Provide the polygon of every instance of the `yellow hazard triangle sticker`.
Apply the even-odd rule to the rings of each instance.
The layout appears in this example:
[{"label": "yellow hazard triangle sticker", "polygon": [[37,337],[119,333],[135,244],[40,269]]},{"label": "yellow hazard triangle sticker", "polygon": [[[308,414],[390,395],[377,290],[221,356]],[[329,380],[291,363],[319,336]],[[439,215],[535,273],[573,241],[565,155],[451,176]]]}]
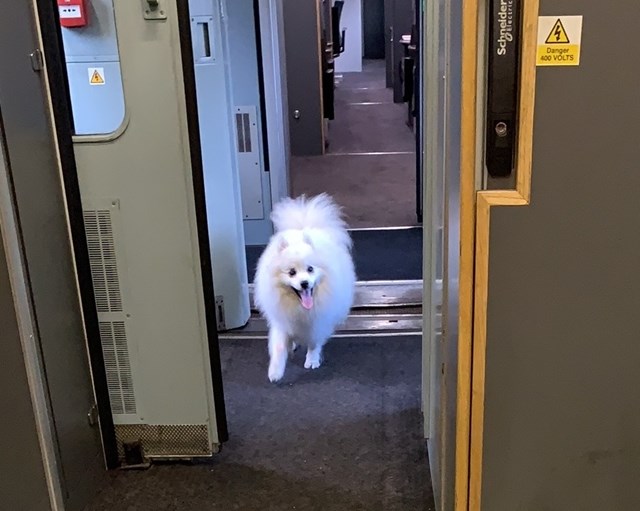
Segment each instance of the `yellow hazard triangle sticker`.
[{"label": "yellow hazard triangle sticker", "polygon": [[546,44],[566,44],[570,43],[570,41],[566,31],[562,23],[561,19],[557,19],[552,29],[547,37],[545,41]]},{"label": "yellow hazard triangle sticker", "polygon": [[104,80],[103,78],[97,70],[94,70],[94,71],[91,77],[90,82],[92,84],[104,84]]}]

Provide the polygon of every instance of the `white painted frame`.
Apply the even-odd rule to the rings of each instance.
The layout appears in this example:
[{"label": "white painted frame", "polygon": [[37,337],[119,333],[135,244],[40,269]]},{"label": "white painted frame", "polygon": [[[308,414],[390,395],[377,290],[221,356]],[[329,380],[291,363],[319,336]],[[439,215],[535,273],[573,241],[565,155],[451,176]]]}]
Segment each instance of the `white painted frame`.
[{"label": "white painted frame", "polygon": [[271,190],[271,201],[273,205],[290,194],[290,182],[289,167],[290,153],[288,109],[286,79],[286,64],[284,44],[283,9],[282,0],[267,0],[259,2],[260,35],[261,39],[263,71],[264,78],[265,112],[268,133],[267,137]]}]

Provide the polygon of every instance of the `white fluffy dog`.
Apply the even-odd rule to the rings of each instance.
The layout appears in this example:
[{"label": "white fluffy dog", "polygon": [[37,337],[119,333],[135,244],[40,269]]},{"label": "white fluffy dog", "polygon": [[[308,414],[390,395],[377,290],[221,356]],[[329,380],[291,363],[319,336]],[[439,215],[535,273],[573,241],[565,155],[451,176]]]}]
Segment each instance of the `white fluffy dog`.
[{"label": "white fluffy dog", "polygon": [[294,199],[288,198],[275,205],[271,216],[276,231],[258,262],[255,280],[255,303],[269,324],[269,335],[268,346],[270,358],[268,373],[269,381],[276,382],[283,378],[288,357],[296,348],[296,343],[307,346],[306,360],[303,367],[314,369],[321,365],[322,349],[339,324],[347,318],[353,302],[356,277],[351,254],[352,242],[340,209],[328,195],[322,194],[309,199],[304,196]]}]

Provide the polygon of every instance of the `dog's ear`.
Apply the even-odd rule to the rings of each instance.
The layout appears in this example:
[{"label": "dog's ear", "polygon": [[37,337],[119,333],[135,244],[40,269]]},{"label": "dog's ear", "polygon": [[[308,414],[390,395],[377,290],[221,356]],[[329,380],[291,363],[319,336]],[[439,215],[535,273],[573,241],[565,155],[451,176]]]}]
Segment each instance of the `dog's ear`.
[{"label": "dog's ear", "polygon": [[303,230],[303,241],[307,244],[312,247],[314,246],[313,241],[311,235],[308,230]]},{"label": "dog's ear", "polygon": [[285,237],[281,235],[279,235],[277,243],[278,251],[281,252],[286,249],[289,245],[289,244]]}]

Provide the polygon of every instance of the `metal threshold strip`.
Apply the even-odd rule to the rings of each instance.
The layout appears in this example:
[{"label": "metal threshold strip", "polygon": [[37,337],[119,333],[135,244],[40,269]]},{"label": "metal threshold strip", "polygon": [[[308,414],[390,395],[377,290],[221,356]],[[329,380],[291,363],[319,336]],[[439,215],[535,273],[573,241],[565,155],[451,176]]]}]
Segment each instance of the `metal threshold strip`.
[{"label": "metal threshold strip", "polygon": [[[393,336],[404,335],[414,335],[422,333],[422,313],[416,314],[382,314],[352,315],[347,320],[336,332],[333,337],[353,337],[379,335],[389,335]],[[219,339],[267,339],[267,326],[265,320],[260,317],[253,317],[244,328],[219,334]]]},{"label": "metal threshold strip", "polygon": [[396,103],[385,101],[364,101],[362,102],[352,102],[346,103],[346,105],[351,106],[369,106],[394,104]]},{"label": "metal threshold strip", "polygon": [[[352,313],[333,336],[338,338],[343,337],[400,336],[421,334],[423,326],[422,307],[423,290],[421,280],[409,280],[405,281],[361,281],[356,284],[356,295]],[[267,339],[267,325],[265,320],[258,314],[253,305],[253,285],[250,285],[250,295],[253,314],[248,324],[241,328],[231,331],[219,333],[219,339]]]},{"label": "metal threshold strip", "polygon": [[337,156],[375,156],[398,155],[416,155],[415,151],[373,151],[369,152],[338,152],[333,153],[328,151],[324,156],[326,157]]},{"label": "metal threshold strip", "polygon": [[348,229],[349,232],[360,231],[402,231],[407,230],[418,229],[422,230],[422,226],[418,225],[407,225],[405,226],[398,226],[376,227],[352,227]]}]

